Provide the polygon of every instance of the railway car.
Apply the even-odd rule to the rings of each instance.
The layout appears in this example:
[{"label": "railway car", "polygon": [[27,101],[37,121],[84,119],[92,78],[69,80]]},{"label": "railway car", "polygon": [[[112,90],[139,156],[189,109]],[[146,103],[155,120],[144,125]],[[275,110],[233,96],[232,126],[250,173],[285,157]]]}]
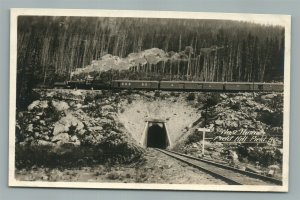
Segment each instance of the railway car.
[{"label": "railway car", "polygon": [[203,84],[204,86],[205,82],[184,82],[185,86],[185,89],[188,90],[203,90]]},{"label": "railway car", "polygon": [[223,88],[227,91],[252,91],[253,89],[254,84],[253,83],[241,82],[228,82],[224,83],[225,88]]},{"label": "railway car", "polygon": [[254,83],[253,86],[253,91],[283,91],[283,83]]},{"label": "railway car", "polygon": [[203,90],[219,91],[221,91],[225,90],[225,86],[223,82],[204,82],[203,85]]},{"label": "railway car", "polygon": [[181,81],[161,81],[160,84],[160,88],[158,89],[167,90],[184,90],[185,88],[185,82]]},{"label": "railway car", "polygon": [[53,84],[53,88],[56,89],[61,89],[66,88],[67,85],[66,82],[56,82]]},{"label": "railway car", "polygon": [[283,84],[281,83],[266,83],[264,84],[263,85],[263,90],[266,91],[283,91]]},{"label": "railway car", "polygon": [[129,89],[150,89],[148,90],[155,89],[159,89],[159,81],[151,81],[141,80],[143,81],[137,80],[113,80],[111,84],[112,88]]}]

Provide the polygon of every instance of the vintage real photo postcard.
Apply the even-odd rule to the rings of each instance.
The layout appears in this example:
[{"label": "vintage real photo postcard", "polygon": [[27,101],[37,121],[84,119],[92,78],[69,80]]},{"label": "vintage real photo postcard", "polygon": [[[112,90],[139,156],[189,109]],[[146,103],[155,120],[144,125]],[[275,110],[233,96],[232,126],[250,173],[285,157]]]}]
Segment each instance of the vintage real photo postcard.
[{"label": "vintage real photo postcard", "polygon": [[30,187],[108,188],[129,189],[212,190],[217,191],[288,191],[289,122],[291,17],[286,15],[210,13],[102,10],[25,9],[11,9],[11,39],[9,143],[9,186]]}]

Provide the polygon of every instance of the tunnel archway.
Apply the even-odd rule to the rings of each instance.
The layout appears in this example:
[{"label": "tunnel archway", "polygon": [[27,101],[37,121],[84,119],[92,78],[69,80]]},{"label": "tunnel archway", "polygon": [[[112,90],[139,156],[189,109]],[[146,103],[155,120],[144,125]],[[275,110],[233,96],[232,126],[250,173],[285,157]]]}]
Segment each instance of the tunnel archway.
[{"label": "tunnel archway", "polygon": [[163,123],[154,123],[149,126],[147,134],[147,145],[145,146],[149,147],[165,149],[168,145],[168,141],[167,132],[165,127]]}]

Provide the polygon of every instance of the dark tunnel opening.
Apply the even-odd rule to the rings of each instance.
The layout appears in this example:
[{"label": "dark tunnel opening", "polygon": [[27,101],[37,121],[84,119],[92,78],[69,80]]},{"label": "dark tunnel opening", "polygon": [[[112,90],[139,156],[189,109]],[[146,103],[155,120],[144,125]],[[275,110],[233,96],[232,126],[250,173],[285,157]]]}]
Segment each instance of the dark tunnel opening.
[{"label": "dark tunnel opening", "polygon": [[167,135],[166,131],[165,126],[161,124],[161,126],[158,124],[154,124],[148,128],[147,139],[147,147],[158,148],[165,149],[168,145],[167,139]]}]

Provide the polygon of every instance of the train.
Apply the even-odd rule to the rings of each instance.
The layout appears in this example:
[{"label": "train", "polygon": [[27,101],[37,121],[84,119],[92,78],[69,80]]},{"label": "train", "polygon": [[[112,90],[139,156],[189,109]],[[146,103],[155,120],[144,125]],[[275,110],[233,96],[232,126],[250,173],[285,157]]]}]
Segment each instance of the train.
[{"label": "train", "polygon": [[74,81],[58,82],[54,83],[54,88],[80,89],[92,89],[96,90],[101,89],[117,89],[156,90],[193,91],[245,91],[249,92],[253,91],[270,92],[270,91],[281,92],[283,91],[284,87],[283,83],[273,83],[251,82],[212,82],[190,81],[160,81],[138,80],[113,80],[109,82],[104,82],[100,80],[81,80],[79,81]]}]

